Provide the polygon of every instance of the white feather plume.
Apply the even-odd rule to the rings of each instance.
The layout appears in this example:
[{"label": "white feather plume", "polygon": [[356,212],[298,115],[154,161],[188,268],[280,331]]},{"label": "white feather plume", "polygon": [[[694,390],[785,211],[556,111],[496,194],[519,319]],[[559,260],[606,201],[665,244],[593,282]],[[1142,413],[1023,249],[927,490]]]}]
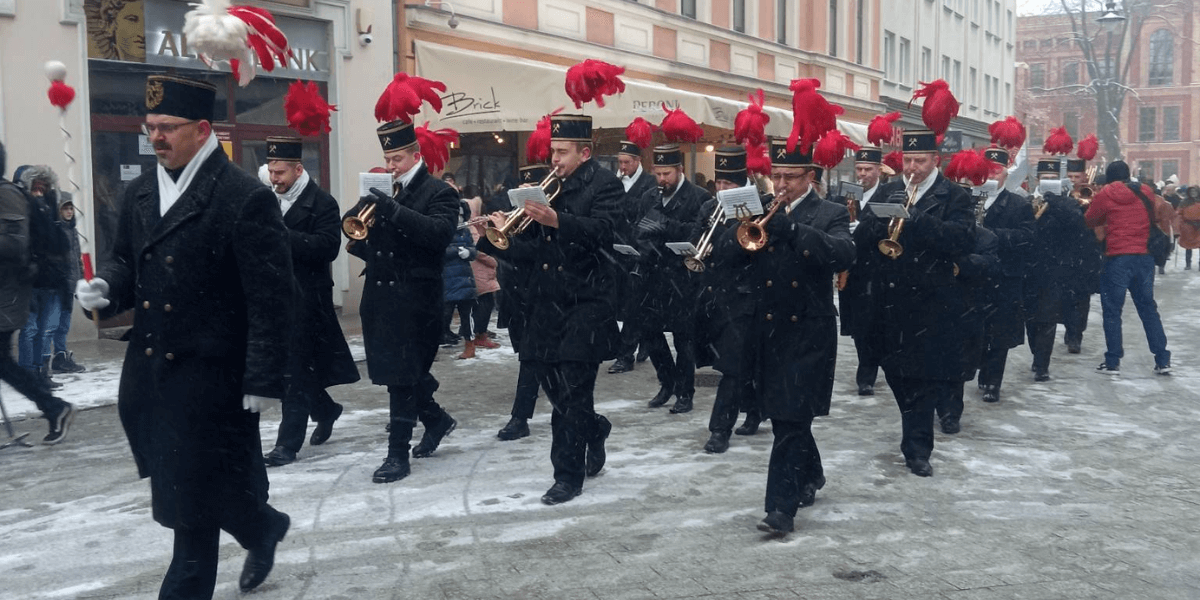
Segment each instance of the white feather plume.
[{"label": "white feather plume", "polygon": [[190,4],[194,8],[186,14],[183,32],[187,37],[188,45],[195,50],[202,60],[210,66],[219,61],[238,61],[238,73],[239,85],[245,86],[256,74],[256,62],[247,41],[250,32],[246,23],[228,12],[230,5],[229,0],[204,0],[203,2]]}]

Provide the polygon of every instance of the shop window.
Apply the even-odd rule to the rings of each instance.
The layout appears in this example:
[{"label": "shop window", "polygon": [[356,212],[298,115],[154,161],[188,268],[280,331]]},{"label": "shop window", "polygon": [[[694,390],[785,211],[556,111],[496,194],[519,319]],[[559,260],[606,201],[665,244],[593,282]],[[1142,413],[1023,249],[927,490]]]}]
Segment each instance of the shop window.
[{"label": "shop window", "polygon": [[1138,130],[1138,142],[1153,142],[1156,138],[1156,131],[1155,127],[1156,123],[1157,111],[1156,107],[1143,107],[1139,109]]},{"label": "shop window", "polygon": [[235,98],[234,106],[237,123],[286,126],[286,113],[283,107],[283,102],[292,80],[259,77],[252,80],[248,86],[238,89]]}]

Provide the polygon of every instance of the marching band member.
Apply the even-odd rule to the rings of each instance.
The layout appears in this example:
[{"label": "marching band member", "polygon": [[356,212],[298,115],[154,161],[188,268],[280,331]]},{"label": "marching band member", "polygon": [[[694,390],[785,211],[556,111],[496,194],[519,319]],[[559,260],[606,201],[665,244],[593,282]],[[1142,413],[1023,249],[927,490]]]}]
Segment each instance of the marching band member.
[{"label": "marching band member", "polygon": [[[1083,334],[1086,329],[1092,294],[1098,293],[1100,285],[1100,274],[1103,267],[1103,249],[1093,229],[1085,229],[1081,234],[1074,248],[1079,266],[1069,281],[1069,293],[1063,308],[1062,321],[1065,327],[1064,342],[1069,353],[1080,354]],[[1088,162],[1094,157],[1098,147],[1098,142],[1093,134],[1079,141],[1076,151],[1077,158],[1067,160],[1067,176],[1072,181],[1073,195],[1078,202],[1080,212],[1085,214],[1090,202],[1092,183],[1088,175]]]},{"label": "marching band member", "polygon": [[[608,369],[608,373],[615,374],[631,371],[635,368],[635,353],[641,340],[642,310],[641,300],[646,274],[639,270],[640,264],[636,257],[620,255],[615,258],[621,271],[618,275],[618,284],[622,291],[618,300],[618,318],[622,323],[622,347],[617,358]],[[618,154],[618,173],[625,190],[624,201],[626,227],[622,230],[633,233],[641,211],[641,198],[657,186],[655,176],[642,168],[642,145],[628,140],[622,140]],[[649,143],[648,133],[644,131],[639,135],[629,135],[643,144]],[[636,241],[620,235],[617,243],[636,247]],[[627,133],[631,133],[637,125],[637,120],[627,128]]]}]

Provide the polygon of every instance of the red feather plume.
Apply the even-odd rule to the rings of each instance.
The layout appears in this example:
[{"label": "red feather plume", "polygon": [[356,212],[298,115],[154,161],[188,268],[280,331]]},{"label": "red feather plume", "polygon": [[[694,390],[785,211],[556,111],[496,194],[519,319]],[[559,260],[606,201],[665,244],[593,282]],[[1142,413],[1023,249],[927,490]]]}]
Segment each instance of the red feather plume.
[{"label": "red feather plume", "polygon": [[248,6],[231,6],[228,10],[229,14],[238,18],[247,24],[250,30],[247,42],[259,57],[259,61],[267,72],[274,70],[276,60],[281,67],[286,66],[288,57],[291,53],[286,36],[278,27],[272,14],[268,11],[261,8]]},{"label": "red feather plume", "polygon": [[835,128],[826,132],[815,145],[812,156],[814,163],[827,169],[834,169],[844,158],[847,150],[856,151],[862,147],[855,143]]},{"label": "red feather plume", "polygon": [[288,124],[299,133],[304,136],[313,136],[330,132],[330,113],[337,110],[336,106],[328,104],[320,94],[317,84],[313,82],[304,83],[297,80],[290,85],[284,101],[284,107]]},{"label": "red feather plume", "polygon": [[909,104],[911,106],[912,101],[918,98],[925,98],[922,109],[922,119],[925,125],[937,135],[941,135],[947,130],[952,119],[958,115],[959,103],[950,91],[948,83],[944,80],[940,79],[929,83],[921,82],[922,88],[915,91]]},{"label": "red feather plume", "polygon": [[460,139],[457,131],[447,128],[435,130],[430,130],[428,120],[422,126],[414,129],[422,157],[426,164],[430,173],[436,173],[442,171],[448,161],[450,153],[450,145]]},{"label": "red feather plume", "polygon": [[638,117],[628,125],[625,131],[626,139],[639,147],[644,149],[652,144],[653,134],[657,127],[640,117]]},{"label": "red feather plume", "polygon": [[822,134],[836,127],[836,117],[844,113],[843,107],[831,104],[815,90],[820,87],[820,81],[816,79],[798,79],[791,82],[790,88],[793,92],[793,128],[787,142],[787,152],[794,152],[798,145],[803,153],[808,153],[813,145]]},{"label": "red feather plume", "polygon": [[1043,151],[1048,154],[1055,155],[1067,155],[1072,151],[1074,144],[1072,139],[1065,127],[1051,128],[1050,134],[1045,141]]},{"label": "red feather plume", "polygon": [[757,174],[768,176],[771,174],[771,163],[766,146],[762,144],[750,144],[746,146],[746,164],[748,173]]},{"label": "red feather plume", "polygon": [[53,81],[48,91],[48,97],[51,104],[61,110],[66,110],[69,105],[73,102],[76,94],[75,89],[61,81]]},{"label": "red feather plume", "polygon": [[893,151],[882,157],[882,163],[892,169],[894,173],[901,173],[903,170],[903,153],[900,151]]},{"label": "red feather plume", "polygon": [[883,115],[878,115],[873,118],[868,126],[867,138],[870,144],[881,147],[886,144],[890,144],[894,137],[895,133],[893,123],[901,118],[901,112],[894,112]]},{"label": "red feather plume", "polygon": [[446,92],[446,87],[444,83],[402,73],[397,73],[378,100],[375,109],[376,119],[380,122],[388,122],[396,120],[411,121],[413,115],[419,114],[423,102],[428,102],[435,112],[441,113],[442,99],[438,92]]},{"label": "red feather plume", "polygon": [[957,181],[969,181],[974,185],[979,186],[986,182],[992,169],[992,163],[984,158],[981,152],[971,149],[965,149],[955,154],[945,168],[944,173],[947,178]]},{"label": "red feather plume", "polygon": [[988,128],[991,139],[991,143],[999,147],[1007,149],[1019,148],[1024,145],[1027,135],[1026,128],[1019,120],[1012,116],[1008,116],[1005,120],[993,122]]},{"label": "red feather plume", "polygon": [[588,59],[569,68],[566,74],[565,89],[567,94],[575,104],[576,109],[581,108],[583,104],[595,100],[598,107],[604,107],[603,96],[620,93],[625,90],[625,83],[618,77],[625,72],[625,68],[613,65],[599,60]]},{"label": "red feather plume", "polygon": [[693,143],[698,142],[704,135],[703,129],[689,116],[681,109],[670,109],[665,102],[661,105],[666,115],[661,123],[660,128],[669,142],[677,142]]},{"label": "red feather plume", "polygon": [[1095,158],[1099,148],[1099,143],[1095,134],[1090,134],[1079,141],[1077,145],[1076,152],[1077,157],[1085,161],[1089,161]]},{"label": "red feather plume", "polygon": [[759,88],[755,93],[749,95],[749,106],[736,114],[734,130],[735,140],[740,144],[747,144],[765,147],[766,142],[765,127],[770,122],[770,116],[763,110],[765,98],[763,90]]},{"label": "red feather plume", "polygon": [[527,164],[544,164],[549,160],[551,139],[551,117],[562,111],[562,106],[541,118],[527,140],[526,152]]}]

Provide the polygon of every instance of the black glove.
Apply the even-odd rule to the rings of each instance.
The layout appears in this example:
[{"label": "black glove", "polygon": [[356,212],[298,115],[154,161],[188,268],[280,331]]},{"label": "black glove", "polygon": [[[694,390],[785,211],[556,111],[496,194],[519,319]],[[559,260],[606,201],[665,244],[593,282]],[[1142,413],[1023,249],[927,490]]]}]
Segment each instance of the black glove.
[{"label": "black glove", "polygon": [[793,223],[787,215],[780,212],[775,214],[766,224],[766,230],[769,236],[782,240],[790,237],[793,230]]},{"label": "black glove", "polygon": [[644,217],[638,222],[637,226],[639,235],[645,237],[653,237],[665,234],[665,226],[661,221],[648,217]]},{"label": "black glove", "polygon": [[397,213],[401,210],[401,205],[394,198],[382,191],[376,188],[370,188],[368,195],[360,198],[360,202],[373,202],[376,206],[376,214],[385,217],[390,221],[395,222]]},{"label": "black glove", "polygon": [[888,197],[888,201],[902,205],[906,203],[908,199],[908,195],[906,190],[898,189],[892,191]]}]

